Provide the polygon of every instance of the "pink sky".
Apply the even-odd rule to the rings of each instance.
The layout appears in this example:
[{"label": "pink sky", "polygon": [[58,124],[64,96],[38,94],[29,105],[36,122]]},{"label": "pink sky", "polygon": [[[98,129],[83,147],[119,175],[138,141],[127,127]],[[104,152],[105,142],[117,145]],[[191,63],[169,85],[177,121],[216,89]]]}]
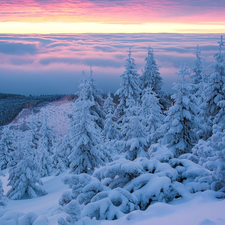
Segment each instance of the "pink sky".
[{"label": "pink sky", "polygon": [[[217,32],[225,27],[225,7],[224,0],[219,0],[215,1],[211,0],[141,0],[104,0],[66,0],[0,0],[0,29],[1,27],[1,23],[12,22],[20,23],[25,28],[24,29],[29,31],[30,27],[21,23],[32,23],[34,22],[33,27],[38,26],[36,23],[50,22],[55,23],[86,23],[109,24],[118,24],[122,25],[127,24],[133,25],[150,24],[173,24],[181,24],[189,24],[194,26],[184,29],[191,29],[195,34],[195,30],[200,28],[198,27],[193,27],[197,25],[208,27],[208,31],[214,27],[211,26],[218,26]],[[13,24],[8,31],[13,33],[16,28],[16,24]],[[98,32],[104,32],[104,27],[96,28]],[[138,31],[138,26],[133,27],[133,32]],[[63,24],[60,28],[58,24],[60,34],[60,29],[63,30]],[[86,28],[88,32],[90,26]],[[116,31],[116,27],[111,28]],[[149,30],[145,32],[152,32]]]}]

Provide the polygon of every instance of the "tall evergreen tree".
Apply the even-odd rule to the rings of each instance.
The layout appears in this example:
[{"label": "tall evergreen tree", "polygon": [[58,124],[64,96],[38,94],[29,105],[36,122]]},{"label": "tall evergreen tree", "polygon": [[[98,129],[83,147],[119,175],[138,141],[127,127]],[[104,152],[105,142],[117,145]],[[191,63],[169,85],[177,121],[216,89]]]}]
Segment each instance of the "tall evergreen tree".
[{"label": "tall evergreen tree", "polygon": [[218,113],[220,109],[220,107],[218,104],[220,101],[225,99],[225,95],[223,90],[225,81],[225,54],[221,52],[222,46],[224,46],[225,41],[224,43],[222,37],[221,35],[221,40],[219,43],[219,53],[216,53],[214,56],[216,63],[212,64],[211,66],[213,69],[213,73],[209,76],[209,81],[205,89],[205,99],[204,103],[202,107],[204,109],[200,112],[204,117],[206,121],[208,121],[209,125],[212,126],[214,118]]},{"label": "tall evergreen tree", "polygon": [[154,136],[154,134],[157,130],[162,124],[164,120],[164,116],[162,113],[161,106],[159,102],[159,99],[156,94],[152,89],[153,88],[149,87],[144,89],[143,94],[141,100],[141,105],[140,114],[143,118],[143,123],[145,126],[145,130],[148,135],[148,143],[150,144],[156,142],[156,140]]},{"label": "tall evergreen tree", "polygon": [[9,164],[12,160],[13,159],[13,155],[12,155],[15,150],[15,147],[13,145],[13,139],[12,132],[7,125],[3,130],[3,133],[0,140],[0,168],[1,170],[6,169]]},{"label": "tall evergreen tree", "polygon": [[143,73],[140,77],[140,86],[141,90],[151,87],[154,92],[159,95],[161,94],[162,84],[163,86],[162,78],[160,75],[156,62],[154,56],[153,50],[149,45],[148,51],[148,55],[145,59],[146,62]]},{"label": "tall evergreen tree", "polygon": [[194,90],[197,95],[197,93],[199,94],[198,92],[200,87],[199,87],[202,82],[202,69],[203,71],[202,64],[202,57],[200,56],[201,52],[199,49],[199,47],[197,44],[197,49],[195,53],[196,53],[195,67],[193,68],[191,72],[194,74],[191,76],[192,82],[195,86],[195,89]]},{"label": "tall evergreen tree", "polygon": [[79,94],[79,98],[76,101],[74,105],[74,112],[71,116],[71,129],[70,133],[71,137],[72,152],[69,157],[70,164],[70,168],[71,168],[70,172],[78,174],[85,172],[86,173],[92,171],[96,167],[100,165],[104,165],[103,158],[104,160],[104,155],[97,147],[101,142],[101,136],[99,128],[96,123],[97,116],[92,115],[90,109],[95,103],[89,99],[89,89],[86,89],[86,85],[83,85],[81,90]]},{"label": "tall evergreen tree", "polygon": [[139,75],[136,70],[135,67],[135,63],[133,58],[131,58],[131,47],[128,52],[129,52],[128,57],[125,62],[126,62],[125,66],[125,70],[123,74],[119,76],[122,78],[122,81],[120,85],[121,87],[116,91],[115,95],[118,95],[120,103],[119,103],[115,112],[116,116],[120,116],[124,114],[124,111],[127,107],[126,100],[127,102],[128,97],[134,100],[134,102],[138,101],[139,97],[141,91],[138,85],[138,79]]},{"label": "tall evergreen tree", "polygon": [[121,135],[120,133],[118,124],[116,123],[116,119],[114,115],[115,105],[114,101],[113,103],[113,98],[112,98],[110,93],[109,92],[107,99],[106,99],[104,104],[104,108],[106,112],[107,113],[105,122],[104,129],[102,133],[102,134],[104,138],[107,143],[106,144],[106,145],[110,144],[106,141],[109,141],[117,139],[117,140],[121,139]]},{"label": "tall evergreen tree", "polygon": [[52,166],[53,154],[54,154],[53,149],[53,145],[56,138],[56,135],[52,128],[50,128],[47,122],[47,116],[45,113],[44,120],[42,126],[40,130],[41,136],[38,143],[37,159],[40,164],[41,168],[41,176],[48,176],[51,174],[53,165]]},{"label": "tall evergreen tree", "polygon": [[125,153],[125,157],[130,160],[134,160],[138,157],[148,157],[147,150],[147,142],[146,138],[147,134],[146,135],[145,129],[142,123],[142,118],[139,114],[140,109],[139,108],[135,103],[133,99],[132,98],[128,98],[126,103],[128,108],[126,109],[125,110],[125,114],[123,118],[123,122],[121,128],[121,132],[124,137],[122,140],[122,149]]},{"label": "tall evergreen tree", "polygon": [[90,69],[90,75],[88,79],[86,81],[85,78],[82,84],[81,82],[81,86],[86,86],[84,87],[86,94],[86,100],[89,100],[93,102],[94,103],[90,108],[90,114],[96,117],[96,123],[102,130],[104,127],[105,112],[102,110],[104,101],[102,97],[102,90],[99,89],[97,84],[95,80],[93,78],[93,72],[91,67]]},{"label": "tall evergreen tree", "polygon": [[5,197],[3,195],[4,191],[2,186],[2,182],[0,178],[0,206],[6,206],[7,205],[7,201]]},{"label": "tall evergreen tree", "polygon": [[17,149],[15,156],[17,163],[16,165],[11,168],[9,172],[9,176],[8,180],[9,180],[8,186],[11,186],[11,188],[8,192],[7,195],[10,199],[15,200],[28,197],[30,198],[34,198],[41,195],[48,194],[41,187],[42,183],[40,179],[40,166],[36,159],[35,160],[36,150],[34,146],[31,142],[32,142],[32,134],[27,136],[25,140],[22,139],[20,144],[17,146],[21,146]]},{"label": "tall evergreen tree", "polygon": [[189,72],[186,66],[182,65],[180,70],[177,74],[182,77],[175,85],[173,88],[175,90],[175,94],[172,95],[172,97],[175,101],[175,103],[169,110],[165,119],[165,124],[159,129],[163,132],[164,130],[164,136],[161,140],[161,143],[166,144],[173,152],[175,157],[178,157],[183,154],[190,152],[192,148],[197,141],[197,137],[194,129],[198,127],[198,117],[197,119],[198,108],[196,102],[196,97],[192,94],[192,90],[193,86],[186,82],[185,76],[189,76]]}]

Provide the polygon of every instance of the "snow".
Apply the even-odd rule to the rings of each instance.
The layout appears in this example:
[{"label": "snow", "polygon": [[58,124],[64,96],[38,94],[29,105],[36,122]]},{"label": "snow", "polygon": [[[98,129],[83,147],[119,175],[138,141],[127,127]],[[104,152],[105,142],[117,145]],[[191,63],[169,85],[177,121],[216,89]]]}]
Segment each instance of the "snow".
[{"label": "snow", "polygon": [[[144,225],[154,224],[161,225],[225,225],[225,216],[224,211],[225,205],[225,201],[214,198],[215,192],[211,191],[202,192],[193,194],[189,193],[184,199],[177,199],[167,204],[168,203],[157,202],[150,206],[147,210],[143,211],[137,210],[130,213],[115,221],[97,221],[86,218],[83,219],[83,224],[88,225]],[[53,176],[42,178],[43,187],[48,193],[48,195],[33,199],[15,200],[9,200],[6,209],[0,209],[0,225],[12,225],[17,224],[15,221],[22,218],[22,214],[26,214],[33,211],[37,216],[36,222],[32,225],[45,225],[45,223],[51,225],[57,225],[58,218],[65,217],[65,214],[58,203],[58,201],[64,191],[68,188],[60,179],[69,173],[67,172],[56,177]],[[3,182],[3,187],[6,193],[7,189],[6,185],[7,183],[7,175],[4,177],[0,177]]]}]

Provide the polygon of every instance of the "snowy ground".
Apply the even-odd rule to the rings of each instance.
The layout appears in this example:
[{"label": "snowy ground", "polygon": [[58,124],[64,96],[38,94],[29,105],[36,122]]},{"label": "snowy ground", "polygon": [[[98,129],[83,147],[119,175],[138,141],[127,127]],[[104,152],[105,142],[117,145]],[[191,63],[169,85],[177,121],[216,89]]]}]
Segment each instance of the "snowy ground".
[{"label": "snowy ground", "polygon": [[[203,193],[191,194],[185,199],[178,199],[168,204],[164,203],[156,203],[152,205],[145,211],[135,211],[116,221],[92,221],[88,218],[83,219],[83,224],[90,225],[118,225],[122,224],[127,225],[148,225],[152,224],[157,225],[225,225],[225,215],[224,211],[225,207],[225,200],[218,200],[213,197],[213,192],[208,191]],[[64,190],[68,188],[67,186],[62,183],[61,178],[67,174],[67,172],[57,177],[54,176],[43,178],[44,188],[48,193],[47,195],[35,199],[15,200],[9,200],[6,210],[17,212],[20,217],[23,213],[34,212],[38,215],[43,215],[47,218],[50,225],[57,225],[57,218],[67,216],[62,211],[58,203],[60,197]],[[10,188],[7,185],[7,175],[4,177],[0,177],[2,179],[5,192]],[[2,222],[0,218],[0,225],[13,225],[17,223]],[[0,217],[2,214],[0,209]]]},{"label": "snowy ground", "polygon": [[[152,205],[145,211],[135,211],[116,221],[96,221],[85,218],[77,224],[92,225],[142,225],[211,225],[225,225],[225,200],[219,200],[214,197],[214,193],[210,191],[205,191],[207,192],[187,195],[185,199],[177,199],[168,204],[164,203],[156,203]],[[43,188],[49,193],[46,195],[35,199],[13,200],[9,200],[5,209],[0,209],[0,225],[20,225],[20,218],[16,223],[16,217],[22,218],[21,217],[29,212],[34,212],[38,215],[48,219],[48,223],[39,222],[34,225],[43,225],[47,224],[52,225],[57,225],[58,218],[62,217],[66,218],[66,214],[62,212],[61,206],[57,203],[62,194],[68,187],[61,182],[62,177],[68,174],[68,172],[66,172],[57,177],[54,176],[42,178],[44,184]],[[69,102],[65,100],[60,102],[52,103],[40,110],[39,114],[44,115],[46,112],[49,116],[49,124],[54,127],[59,135],[66,131],[69,121],[67,114],[71,112],[71,106]],[[27,109],[22,112],[12,124],[17,125],[22,124],[24,120],[29,120],[32,112]],[[1,181],[2,179],[5,195],[10,187],[7,186],[8,181],[7,180],[8,176],[6,172],[6,177],[0,176]],[[11,214],[10,215],[9,211],[17,213]]]}]

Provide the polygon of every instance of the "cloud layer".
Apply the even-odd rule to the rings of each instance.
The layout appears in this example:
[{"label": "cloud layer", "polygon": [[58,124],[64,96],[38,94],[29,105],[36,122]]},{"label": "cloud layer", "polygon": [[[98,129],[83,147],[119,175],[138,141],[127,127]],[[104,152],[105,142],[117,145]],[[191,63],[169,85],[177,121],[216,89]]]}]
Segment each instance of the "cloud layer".
[{"label": "cloud layer", "polygon": [[124,69],[124,62],[127,57],[127,50],[132,47],[132,56],[135,60],[138,73],[140,74],[145,62],[144,60],[147,55],[147,49],[149,45],[154,49],[155,57],[162,77],[164,81],[164,87],[168,92],[172,92],[172,84],[177,78],[175,73],[179,71],[180,63],[186,63],[190,68],[194,66],[196,46],[199,44],[203,56],[206,60],[206,66],[214,62],[213,56],[218,50],[218,43],[220,36],[216,34],[122,34],[81,34],[79,35],[0,35],[0,92],[30,94],[75,93],[83,70],[89,75],[89,67],[93,66],[94,77],[97,81],[101,89],[105,92],[115,92],[119,87],[120,80],[119,75],[123,73]]}]

